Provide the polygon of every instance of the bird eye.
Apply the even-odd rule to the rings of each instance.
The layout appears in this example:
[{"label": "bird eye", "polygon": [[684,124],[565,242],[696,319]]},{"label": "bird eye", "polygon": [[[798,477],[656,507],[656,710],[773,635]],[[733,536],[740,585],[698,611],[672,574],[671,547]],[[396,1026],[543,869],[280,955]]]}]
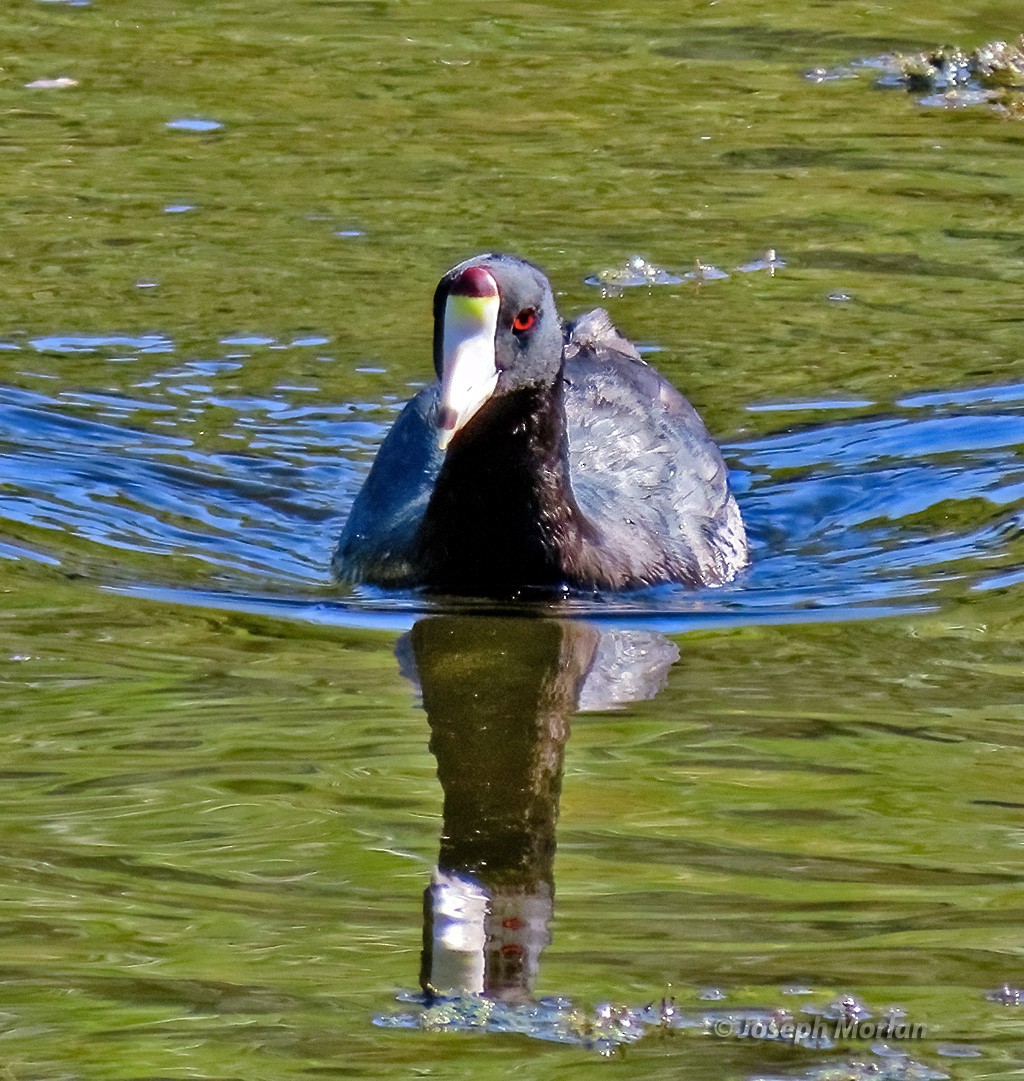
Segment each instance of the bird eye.
[{"label": "bird eye", "polygon": [[537,321],[537,311],[533,308],[527,308],[520,311],[515,317],[512,324],[512,329],[514,333],[519,334],[527,333],[533,329]]}]

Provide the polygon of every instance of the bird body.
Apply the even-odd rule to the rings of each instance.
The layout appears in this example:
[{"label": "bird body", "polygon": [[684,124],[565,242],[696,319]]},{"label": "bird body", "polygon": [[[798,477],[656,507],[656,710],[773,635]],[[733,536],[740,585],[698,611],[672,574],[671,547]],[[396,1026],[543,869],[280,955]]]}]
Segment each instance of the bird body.
[{"label": "bird body", "polygon": [[746,537],[721,455],[692,405],[641,358],[602,310],[594,310],[563,328],[546,278],[537,268],[513,257],[488,255],[464,262],[443,277],[435,297],[435,364],[440,378],[408,402],[385,439],[349,514],[335,557],[335,570],[343,580],[393,587],[422,586],[443,592],[510,597],[528,589],[625,590],[672,582],[693,586],[727,582],[747,561]]}]

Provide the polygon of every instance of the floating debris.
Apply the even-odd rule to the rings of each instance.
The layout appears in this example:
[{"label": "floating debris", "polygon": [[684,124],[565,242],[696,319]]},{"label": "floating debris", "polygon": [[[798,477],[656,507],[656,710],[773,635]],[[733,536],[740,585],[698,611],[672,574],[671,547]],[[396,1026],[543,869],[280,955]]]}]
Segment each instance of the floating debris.
[{"label": "floating debris", "polygon": [[170,204],[163,207],[163,212],[169,214],[179,214],[188,212],[196,209],[196,206],[192,204]]},{"label": "floating debris", "polygon": [[379,1027],[417,1029],[421,1031],[515,1033],[531,1038],[583,1047],[607,1056],[640,1041],[649,1042],[684,1032],[694,1038],[773,1042],[820,1052],[834,1048],[836,1039],[862,1041],[864,1059],[840,1059],[793,1076],[820,1081],[938,1081],[949,1075],[911,1059],[899,1045],[871,1042],[876,1034],[901,1040],[923,1026],[893,1020],[900,1010],[890,1009],[871,1022],[871,1011],[853,996],[844,996],[824,1008],[806,1009],[797,1014],[783,1008],[744,1007],[734,1008],[681,1008],[673,997],[663,997],[640,1008],[605,1002],[589,1012],[562,996],[520,1001],[495,1000],[476,993],[449,994],[400,991],[396,997],[406,1008],[398,1012],[374,1016],[373,1023]]},{"label": "floating debris", "polygon": [[991,107],[1010,118],[1024,118],[1024,33],[1016,43],[993,41],[967,52],[956,46],[946,46],[916,54],[890,53],[834,68],[814,68],[805,73],[805,78],[817,83],[857,78],[865,71],[875,74],[877,86],[902,88],[911,93],[920,94],[919,103],[927,107],[957,109],[981,105]]},{"label": "floating debris", "polygon": [[[686,282],[700,282],[727,280],[730,274],[714,264],[695,259],[693,269],[679,275],[650,262],[641,255],[633,255],[622,266],[606,269],[585,279],[586,284],[600,287],[604,297],[618,297],[625,289],[639,286],[674,285]],[[770,276],[774,276],[776,270],[786,266],[786,261],[778,255],[776,249],[770,248],[762,255],[737,267],[737,272],[748,273],[767,271]]]},{"label": "floating debris", "polygon": [[985,997],[990,1001],[1009,1006],[1019,1006],[1024,1005],[1024,990],[1018,987],[1013,986],[1007,983],[1000,988],[986,993]]},{"label": "floating debris", "polygon": [[905,1056],[892,1058],[881,1057],[881,1060],[846,1060],[819,1065],[785,1075],[756,1075],[749,1081],[946,1081],[950,1076]]},{"label": "floating debris", "polygon": [[683,280],[701,282],[728,279],[730,275],[712,264],[704,264],[697,258],[694,270],[689,271],[682,275]]},{"label": "floating debris", "polygon": [[1024,89],[1024,33],[1013,46],[1001,41],[996,41],[985,44],[975,51],[973,61],[978,80],[985,86],[996,88],[1000,87]]},{"label": "floating debris", "polygon": [[65,76],[61,76],[54,78],[41,78],[25,84],[26,89],[63,89],[79,86],[78,80]]},{"label": "floating debris", "polygon": [[603,270],[585,279],[586,284],[601,287],[603,296],[618,296],[626,288],[645,286],[680,284],[684,279],[650,262],[640,255],[632,255],[622,266]]},{"label": "floating debris", "polygon": [[928,107],[955,109],[968,107],[995,102],[998,98],[998,91],[975,89],[961,87],[954,87],[940,93],[928,95],[919,99],[919,104]]},{"label": "floating debris", "polygon": [[737,271],[743,273],[753,273],[766,270],[770,276],[774,276],[776,270],[786,267],[786,261],[779,256],[774,248],[768,250],[761,256],[736,267]]},{"label": "floating debris", "polygon": [[[819,1013],[823,1016],[832,1020],[857,1021],[870,1019],[872,1015],[866,1005],[852,995],[846,995],[835,1000]],[[808,1010],[804,1012],[820,1012]]]},{"label": "floating debris", "polygon": [[993,106],[994,110],[1007,119],[1016,120],[1024,120],[1024,99],[1011,99],[998,102]]},{"label": "floating debris", "polygon": [[912,91],[944,90],[971,84],[973,71],[971,57],[957,47],[944,47],[928,53],[907,55],[896,53],[881,58],[884,73],[879,81],[881,85],[903,86]]},{"label": "floating debris", "polygon": [[[608,1005],[600,1006],[590,1014],[573,1006],[571,1001],[561,998],[544,998],[525,1003],[504,1002],[478,995],[440,996],[416,996],[405,992],[399,1000],[415,1004],[418,1010],[374,1017],[374,1024],[382,1027],[418,1029],[422,1031],[485,1031],[505,1034],[515,1033],[542,1040],[585,1047],[610,1056],[619,1047],[635,1042],[645,1035],[648,1026],[642,1016],[655,1008],[642,1011]],[[681,1027],[678,1016],[669,1015],[666,1021],[674,1028]],[[663,1025],[662,1012],[659,1008],[657,1020],[651,1018],[657,1028]]]}]

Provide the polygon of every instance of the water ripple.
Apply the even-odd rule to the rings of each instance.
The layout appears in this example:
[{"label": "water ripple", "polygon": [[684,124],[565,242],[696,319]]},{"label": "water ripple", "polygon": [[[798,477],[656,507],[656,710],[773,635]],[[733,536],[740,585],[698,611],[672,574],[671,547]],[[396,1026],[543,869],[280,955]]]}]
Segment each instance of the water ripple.
[{"label": "water ripple", "polygon": [[[415,594],[389,594],[369,588],[343,595],[330,580],[329,557],[346,510],[393,410],[391,403],[325,403],[316,384],[259,394],[235,384],[179,383],[178,377],[236,378],[240,360],[190,361],[139,382],[131,395],[82,389],[51,395],[14,387],[0,388],[0,443],[4,448],[0,510],[8,553],[31,553],[76,572],[85,540],[109,585],[148,596],[280,613],[318,622],[366,624],[439,606]],[[667,587],[633,595],[569,601],[562,611],[681,629],[706,622],[759,622],[860,616],[938,603],[935,595],[959,581],[964,589],[998,589],[1021,580],[1024,484],[1024,385],[906,393],[893,407],[865,416],[863,402],[771,404],[767,419],[784,410],[787,427],[725,446],[753,543],[753,567],[725,588],[691,591]],[[51,351],[127,346],[139,354],[173,347],[159,334],[135,338],[66,336],[34,339],[33,346]],[[196,562],[218,567],[216,580],[197,579]],[[139,555],[186,558],[141,561]]]}]

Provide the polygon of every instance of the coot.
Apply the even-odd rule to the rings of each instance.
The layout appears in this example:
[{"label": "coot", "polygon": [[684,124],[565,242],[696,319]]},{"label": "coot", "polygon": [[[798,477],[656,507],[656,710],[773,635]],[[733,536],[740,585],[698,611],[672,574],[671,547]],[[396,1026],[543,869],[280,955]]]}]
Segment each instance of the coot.
[{"label": "coot", "polygon": [[435,291],[433,349],[437,380],[410,400],[391,428],[352,507],[335,555],[335,572],[344,581],[485,596],[515,596],[526,590],[629,590],[662,583],[706,585],[728,582],[747,561],[746,535],[721,455],[693,407],[642,358],[599,309],[563,326],[547,279],[537,266],[507,254],[486,254],[464,261],[444,275]]}]

